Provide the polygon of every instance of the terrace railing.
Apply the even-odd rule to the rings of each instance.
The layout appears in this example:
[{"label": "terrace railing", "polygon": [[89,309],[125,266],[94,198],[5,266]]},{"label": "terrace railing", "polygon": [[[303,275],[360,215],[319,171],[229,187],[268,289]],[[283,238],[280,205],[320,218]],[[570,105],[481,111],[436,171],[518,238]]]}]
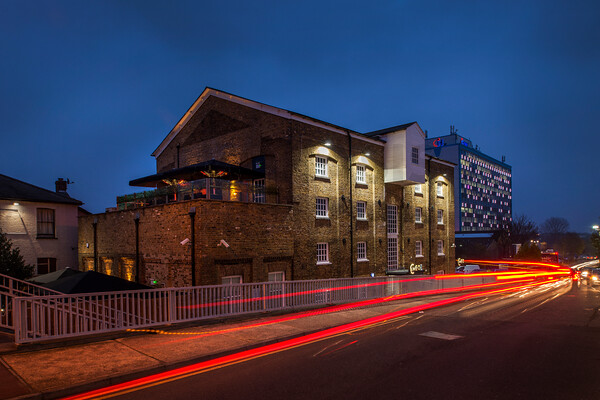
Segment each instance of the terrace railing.
[{"label": "terrace railing", "polygon": [[163,187],[153,190],[136,193],[117,197],[117,210],[124,210],[196,199],[217,200],[246,202],[263,203],[278,203],[278,191],[274,188],[254,185],[252,182],[232,181],[215,178],[205,178],[193,181],[183,182]]},{"label": "terrace railing", "polygon": [[48,294],[14,298],[15,343],[24,343],[110,332],[250,313],[344,303],[384,297],[399,294],[419,292],[431,293],[436,290],[458,288],[496,281],[494,277],[466,276],[453,279],[437,279],[431,276],[413,278],[385,277],[273,282],[179,288],[172,288],[70,295]]},{"label": "terrace railing", "polygon": [[14,306],[13,301],[15,297],[41,296],[62,294],[62,293],[49,289],[21,280],[0,274],[0,328],[6,329],[12,331],[14,330],[13,315]]}]

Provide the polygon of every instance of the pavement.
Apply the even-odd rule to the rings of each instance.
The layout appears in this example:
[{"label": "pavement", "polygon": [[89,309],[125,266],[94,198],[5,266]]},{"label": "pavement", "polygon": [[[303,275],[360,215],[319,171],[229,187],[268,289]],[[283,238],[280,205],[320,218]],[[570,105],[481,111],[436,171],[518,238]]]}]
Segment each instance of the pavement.
[{"label": "pavement", "polygon": [[[10,335],[0,332],[0,400],[11,399],[54,399],[123,382],[180,367],[308,334],[431,301],[431,297],[399,300],[341,310],[330,307],[318,309],[272,314],[265,313],[251,316],[199,322],[185,325],[175,325],[146,330],[72,340],[64,340],[56,343],[15,346]],[[448,296],[435,296],[441,298]]]}]

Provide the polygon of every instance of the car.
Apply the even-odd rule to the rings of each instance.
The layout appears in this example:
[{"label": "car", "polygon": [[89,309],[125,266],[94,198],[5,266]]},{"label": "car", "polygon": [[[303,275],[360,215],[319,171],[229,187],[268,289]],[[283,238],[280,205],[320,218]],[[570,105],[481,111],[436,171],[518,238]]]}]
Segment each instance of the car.
[{"label": "car", "polygon": [[600,268],[593,268],[589,273],[587,277],[588,284],[595,285],[600,284]]},{"label": "car", "polygon": [[581,278],[583,279],[587,279],[591,272],[595,270],[597,268],[591,267],[584,267],[580,269]]},{"label": "car", "polygon": [[465,266],[460,266],[455,269],[456,272],[459,273],[465,273],[465,274],[469,273],[482,272],[479,265],[463,265]]}]

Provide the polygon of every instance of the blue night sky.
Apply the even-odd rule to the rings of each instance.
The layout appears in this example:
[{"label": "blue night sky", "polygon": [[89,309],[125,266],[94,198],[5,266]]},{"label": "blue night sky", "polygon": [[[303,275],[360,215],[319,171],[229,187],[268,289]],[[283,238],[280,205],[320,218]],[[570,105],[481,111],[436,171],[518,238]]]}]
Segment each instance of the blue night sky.
[{"label": "blue night sky", "polygon": [[116,196],[141,190],[128,186],[129,180],[155,173],[155,161],[150,155],[206,86],[300,113],[361,132],[372,131],[416,120],[432,136],[448,134],[450,124],[488,155],[500,159],[503,154],[513,169],[513,215],[525,214],[539,223],[552,216],[565,217],[574,231],[589,232],[592,224],[600,222],[600,163],[598,123],[600,100],[600,1],[382,1],[376,2],[322,1],[49,1],[1,0],[0,5],[0,113],[2,144],[0,173],[52,190],[57,176],[74,180],[68,191],[94,213],[116,204]]}]

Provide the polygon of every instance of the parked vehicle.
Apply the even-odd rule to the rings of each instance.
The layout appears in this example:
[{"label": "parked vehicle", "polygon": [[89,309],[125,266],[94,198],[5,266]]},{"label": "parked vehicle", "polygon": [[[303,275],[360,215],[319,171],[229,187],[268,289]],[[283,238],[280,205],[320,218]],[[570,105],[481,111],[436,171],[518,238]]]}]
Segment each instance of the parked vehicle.
[{"label": "parked vehicle", "polygon": [[466,265],[457,267],[455,270],[458,273],[469,273],[482,272],[479,265],[474,265],[470,264],[472,265]]}]

